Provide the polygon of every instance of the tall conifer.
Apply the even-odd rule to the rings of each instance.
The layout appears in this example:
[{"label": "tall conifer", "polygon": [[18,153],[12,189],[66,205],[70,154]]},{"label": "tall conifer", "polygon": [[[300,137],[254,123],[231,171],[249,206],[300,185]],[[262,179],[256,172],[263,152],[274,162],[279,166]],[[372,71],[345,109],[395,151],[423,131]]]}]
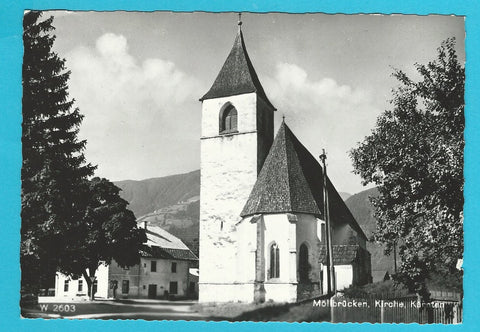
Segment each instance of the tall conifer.
[{"label": "tall conifer", "polygon": [[22,110],[23,114],[22,131],[22,149],[23,159],[21,175],[22,184],[21,211],[22,226],[21,231],[21,252],[22,288],[33,290],[51,285],[51,279],[61,262],[65,246],[75,234],[73,224],[81,220],[78,201],[78,189],[81,183],[93,174],[95,167],[87,163],[83,153],[86,144],[86,140],[79,140],[77,136],[83,117],[73,105],[75,101],[69,97],[67,83],[71,72],[65,69],[65,60],[60,58],[52,49],[55,37],[51,32],[55,29],[52,25],[53,17],[41,21],[41,12],[31,11],[24,15],[24,31],[23,35],[24,47],[23,72],[22,80],[23,86]]}]

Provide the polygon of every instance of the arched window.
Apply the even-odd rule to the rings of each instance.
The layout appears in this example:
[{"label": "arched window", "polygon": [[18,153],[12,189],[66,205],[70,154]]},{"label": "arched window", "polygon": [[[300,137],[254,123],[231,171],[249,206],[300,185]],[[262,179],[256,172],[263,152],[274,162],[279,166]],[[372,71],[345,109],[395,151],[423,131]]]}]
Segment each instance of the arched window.
[{"label": "arched window", "polygon": [[307,245],[304,243],[300,246],[299,255],[299,266],[298,264],[299,272],[299,278],[300,282],[308,282],[309,280],[309,275],[310,269],[308,249]]},{"label": "arched window", "polygon": [[280,270],[279,249],[276,243],[273,243],[270,247],[270,261],[269,278],[279,278],[280,276]]},{"label": "arched window", "polygon": [[325,222],[323,222],[320,224],[321,230],[321,236],[320,240],[322,244],[325,244],[326,242],[326,226]]},{"label": "arched window", "polygon": [[233,105],[227,103],[226,107],[223,108],[220,113],[220,126],[219,130],[220,134],[230,133],[237,132],[237,111]]}]

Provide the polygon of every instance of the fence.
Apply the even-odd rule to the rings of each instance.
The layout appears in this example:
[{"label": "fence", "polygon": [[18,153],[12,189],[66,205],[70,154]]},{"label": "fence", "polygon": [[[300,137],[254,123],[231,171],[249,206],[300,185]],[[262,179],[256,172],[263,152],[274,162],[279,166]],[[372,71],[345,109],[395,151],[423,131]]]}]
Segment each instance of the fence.
[{"label": "fence", "polygon": [[429,323],[452,324],[457,324],[462,322],[462,305],[459,293],[449,293],[444,297],[442,292],[438,293],[431,292],[433,301],[425,304],[418,301],[416,296],[409,295],[405,295],[401,297],[384,295],[373,295],[362,298],[353,298],[336,296],[330,299],[331,317],[331,322],[359,322],[382,323],[416,323],[425,324]]}]

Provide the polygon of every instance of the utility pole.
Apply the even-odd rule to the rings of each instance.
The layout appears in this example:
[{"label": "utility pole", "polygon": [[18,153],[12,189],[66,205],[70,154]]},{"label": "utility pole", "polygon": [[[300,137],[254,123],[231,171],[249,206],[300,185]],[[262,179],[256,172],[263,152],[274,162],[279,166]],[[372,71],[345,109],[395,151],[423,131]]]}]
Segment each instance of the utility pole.
[{"label": "utility pole", "polygon": [[396,250],[397,244],[397,240],[395,240],[394,243],[393,251],[394,255],[394,273],[397,274],[397,255]]},{"label": "utility pole", "polygon": [[333,258],[333,254],[332,235],[329,211],[329,203],[327,186],[327,182],[326,156],[325,149],[322,149],[322,153],[319,157],[322,162],[323,170],[323,183],[324,205],[324,215],[326,224],[326,228],[327,264],[327,290],[329,295],[335,294],[336,290],[335,274],[334,269]]}]

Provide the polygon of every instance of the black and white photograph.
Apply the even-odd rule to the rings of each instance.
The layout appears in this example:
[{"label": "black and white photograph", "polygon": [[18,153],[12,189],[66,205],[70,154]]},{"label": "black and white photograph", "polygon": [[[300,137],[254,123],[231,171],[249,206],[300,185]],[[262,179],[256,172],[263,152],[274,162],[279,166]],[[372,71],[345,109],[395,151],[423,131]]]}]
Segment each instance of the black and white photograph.
[{"label": "black and white photograph", "polygon": [[23,14],[21,220],[20,266],[21,274],[20,308],[22,318],[67,319],[292,322],[462,324],[463,311],[464,195],[465,17],[452,15],[360,14],[219,12],[26,10]]}]

